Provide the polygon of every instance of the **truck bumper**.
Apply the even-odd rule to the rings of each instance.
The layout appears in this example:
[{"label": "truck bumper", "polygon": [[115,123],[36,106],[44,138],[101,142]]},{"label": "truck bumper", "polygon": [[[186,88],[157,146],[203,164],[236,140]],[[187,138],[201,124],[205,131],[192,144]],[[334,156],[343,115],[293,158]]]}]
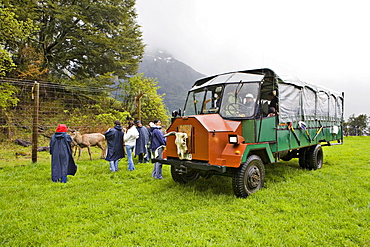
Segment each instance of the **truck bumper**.
[{"label": "truck bumper", "polygon": [[221,173],[226,173],[226,166],[211,165],[208,163],[201,162],[197,162],[185,160],[175,160],[169,159],[171,160],[165,159],[152,159],[152,162],[160,162],[158,163],[174,166],[177,168],[182,168],[180,167],[204,171],[215,171]]}]

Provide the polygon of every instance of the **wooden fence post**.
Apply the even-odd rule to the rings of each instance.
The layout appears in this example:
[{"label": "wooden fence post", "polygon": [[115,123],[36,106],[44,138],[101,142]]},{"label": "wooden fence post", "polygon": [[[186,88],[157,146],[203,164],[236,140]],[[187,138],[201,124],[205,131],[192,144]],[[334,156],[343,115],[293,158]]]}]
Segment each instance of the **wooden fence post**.
[{"label": "wooden fence post", "polygon": [[39,105],[39,82],[38,84],[35,80],[34,85],[32,88],[32,98],[34,101],[34,106],[33,119],[32,138],[32,161],[33,163],[37,162],[37,158],[38,138],[38,125]]},{"label": "wooden fence post", "polygon": [[136,99],[135,100],[136,102],[138,115],[137,120],[140,120],[141,122],[141,103],[140,99],[143,95],[145,93],[140,92],[138,96],[134,98]]}]

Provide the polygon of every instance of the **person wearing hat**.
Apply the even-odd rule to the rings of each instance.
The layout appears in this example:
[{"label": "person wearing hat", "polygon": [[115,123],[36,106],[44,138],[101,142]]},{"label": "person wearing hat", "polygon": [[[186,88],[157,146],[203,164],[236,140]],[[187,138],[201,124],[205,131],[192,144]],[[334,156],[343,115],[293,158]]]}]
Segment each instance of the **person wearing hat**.
[{"label": "person wearing hat", "polygon": [[125,156],[124,154],[124,150],[123,141],[124,133],[121,126],[121,122],[119,120],[115,120],[114,123],[114,127],[107,130],[104,134],[107,141],[107,154],[105,160],[109,161],[110,165],[110,171],[114,172],[118,171],[118,164],[119,160],[123,158]]},{"label": "person wearing hat", "polygon": [[65,124],[58,124],[55,134],[51,137],[50,144],[51,163],[52,181],[57,182],[67,183],[67,175],[75,175],[77,168],[72,155],[72,149],[71,147],[72,139],[69,134],[67,134],[68,129]]},{"label": "person wearing hat", "polygon": [[244,103],[246,107],[254,107],[254,98],[253,94],[249,93],[248,94],[247,93],[245,97],[245,101]]},{"label": "person wearing hat", "polygon": [[255,106],[255,98],[253,94],[249,93],[247,93],[243,101],[243,107],[240,108],[239,115],[237,116],[244,117],[249,117],[253,115],[254,114]]},{"label": "person wearing hat", "polygon": [[136,128],[139,133],[139,137],[140,138],[136,139],[135,151],[135,155],[139,156],[138,157],[138,162],[141,163],[145,162],[145,163],[149,162],[149,158],[147,146],[150,139],[150,133],[147,127],[143,126],[140,120],[139,120],[137,121],[136,122]]}]

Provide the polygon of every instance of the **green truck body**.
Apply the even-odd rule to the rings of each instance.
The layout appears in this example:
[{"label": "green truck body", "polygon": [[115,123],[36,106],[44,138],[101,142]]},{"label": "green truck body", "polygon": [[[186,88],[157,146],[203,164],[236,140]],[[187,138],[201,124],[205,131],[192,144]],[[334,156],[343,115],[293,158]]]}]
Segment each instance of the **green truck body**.
[{"label": "green truck body", "polygon": [[[168,129],[166,149],[164,158],[154,160],[163,164],[171,165],[171,173],[174,180],[180,183],[187,183],[197,179],[201,176],[207,178],[213,175],[221,175],[233,177],[233,187],[236,197],[246,197],[263,187],[265,171],[264,165],[294,158],[299,158],[299,164],[301,168],[311,170],[321,169],[323,161],[323,152],[321,146],[343,144],[343,120],[344,94],[303,82],[293,77],[280,77],[273,71],[269,69],[257,69],[225,73],[197,80],[189,91],[183,112],[174,112],[171,126]],[[184,139],[179,143],[179,135]]]}]

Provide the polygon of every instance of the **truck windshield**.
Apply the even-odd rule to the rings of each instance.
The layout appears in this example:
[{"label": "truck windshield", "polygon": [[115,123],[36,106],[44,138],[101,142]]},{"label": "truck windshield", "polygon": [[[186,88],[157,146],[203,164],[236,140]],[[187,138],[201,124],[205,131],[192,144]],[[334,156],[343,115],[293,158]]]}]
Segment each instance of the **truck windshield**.
[{"label": "truck windshield", "polygon": [[255,113],[259,88],[259,82],[254,83],[232,83],[221,85],[205,87],[189,92],[184,111],[184,115],[214,114],[218,113],[225,118],[231,118],[252,117]]}]

